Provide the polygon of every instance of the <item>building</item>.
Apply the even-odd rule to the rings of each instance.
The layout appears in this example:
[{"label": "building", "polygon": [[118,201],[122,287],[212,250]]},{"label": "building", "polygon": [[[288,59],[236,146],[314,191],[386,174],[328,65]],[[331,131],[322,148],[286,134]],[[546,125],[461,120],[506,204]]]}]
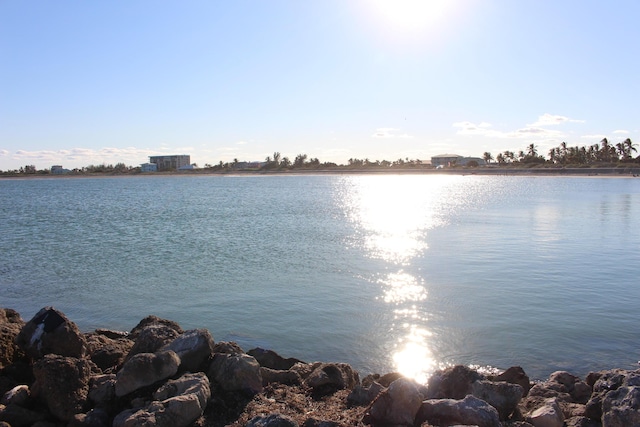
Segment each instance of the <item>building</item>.
[{"label": "building", "polygon": [[51,174],[65,174],[70,172],[71,171],[62,167],[64,166],[58,165],[54,165],[53,167],[52,165],[50,170]]},{"label": "building", "polygon": [[169,155],[165,156],[149,156],[150,161],[149,162],[157,165],[157,170],[160,171],[173,170],[177,170],[180,168],[191,164],[190,159],[190,155]]},{"label": "building", "polygon": [[141,164],[141,172],[155,172],[158,170],[157,165],[158,164],[152,163],[143,163],[145,164]]},{"label": "building", "polygon": [[478,166],[482,166],[486,165],[486,161],[484,159],[476,157],[466,157],[455,154],[442,154],[435,156],[431,157],[431,165],[436,168],[441,167],[448,167],[456,165],[461,166],[465,166],[472,161],[476,162]]}]

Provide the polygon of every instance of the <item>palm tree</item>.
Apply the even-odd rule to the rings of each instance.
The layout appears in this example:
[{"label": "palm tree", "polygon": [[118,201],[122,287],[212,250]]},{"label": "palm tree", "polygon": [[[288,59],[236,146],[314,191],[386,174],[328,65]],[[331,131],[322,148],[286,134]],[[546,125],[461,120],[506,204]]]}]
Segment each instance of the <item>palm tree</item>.
[{"label": "palm tree", "polygon": [[490,152],[484,152],[483,157],[483,158],[486,162],[488,164],[494,159]]},{"label": "palm tree", "polygon": [[531,157],[537,157],[537,149],[536,149],[534,144],[532,143],[528,146],[527,151],[527,155]]},{"label": "palm tree", "polygon": [[632,157],[632,152],[637,152],[637,150],[635,146],[635,144],[633,144],[630,138],[626,138],[624,142],[623,140],[623,143],[626,149],[626,153],[629,159],[630,158]]}]

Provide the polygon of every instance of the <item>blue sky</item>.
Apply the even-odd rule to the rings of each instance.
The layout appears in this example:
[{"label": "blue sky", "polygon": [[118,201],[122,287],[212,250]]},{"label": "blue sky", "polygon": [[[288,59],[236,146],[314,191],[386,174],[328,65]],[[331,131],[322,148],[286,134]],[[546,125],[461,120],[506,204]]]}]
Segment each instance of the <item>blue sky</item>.
[{"label": "blue sky", "polygon": [[0,171],[33,164],[41,170],[57,163],[69,168],[105,163],[135,165],[148,161],[148,155],[187,154],[200,166],[234,160],[262,160],[276,151],[293,159],[298,153],[342,164],[352,157],[372,160],[429,159],[432,155],[450,153],[473,156],[523,150],[534,142],[542,155],[565,140],[570,145],[591,145],[606,137],[615,143],[628,138],[640,143],[640,24],[640,1],[455,0],[189,1],[33,1],[0,1]]}]

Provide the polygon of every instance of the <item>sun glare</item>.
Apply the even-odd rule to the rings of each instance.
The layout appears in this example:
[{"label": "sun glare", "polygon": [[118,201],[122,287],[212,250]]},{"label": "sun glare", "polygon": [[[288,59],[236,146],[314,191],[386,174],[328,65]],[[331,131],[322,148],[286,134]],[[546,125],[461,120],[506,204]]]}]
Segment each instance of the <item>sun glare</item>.
[{"label": "sun glare", "polygon": [[372,4],[372,10],[376,18],[380,21],[391,27],[396,32],[409,34],[420,33],[432,30],[436,27],[443,25],[449,11],[454,7],[455,3],[453,0],[373,0],[368,4]]}]

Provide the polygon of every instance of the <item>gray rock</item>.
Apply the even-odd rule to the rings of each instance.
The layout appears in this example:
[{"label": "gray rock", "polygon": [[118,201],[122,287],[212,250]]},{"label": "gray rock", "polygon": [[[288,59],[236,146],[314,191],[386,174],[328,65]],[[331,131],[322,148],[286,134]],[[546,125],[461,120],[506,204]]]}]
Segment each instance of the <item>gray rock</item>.
[{"label": "gray rock", "polygon": [[298,427],[298,424],[290,418],[286,416],[279,414],[271,414],[267,416],[257,416],[248,421],[245,427]]},{"label": "gray rock", "polygon": [[164,324],[152,324],[145,327],[136,333],[135,338],[134,343],[125,359],[125,361],[137,354],[144,353],[154,353],[160,350],[164,346],[170,343],[180,335],[176,330],[171,327]]},{"label": "gray rock", "polygon": [[5,393],[0,401],[0,404],[8,405],[9,404],[15,404],[21,406],[26,406],[30,398],[30,391],[28,385],[18,385]]},{"label": "gray rock", "polygon": [[574,402],[583,404],[587,402],[591,396],[592,390],[591,386],[584,382],[578,377],[571,374],[565,371],[557,371],[551,374],[548,381],[560,384],[564,387],[559,390],[563,392],[567,393],[571,396]]},{"label": "gray rock", "polygon": [[304,383],[311,388],[315,394],[320,395],[330,394],[338,390],[345,389],[351,389],[359,383],[359,378],[358,374],[350,365],[343,363],[321,363],[305,378]]},{"label": "gray rock", "polygon": [[63,421],[70,421],[75,414],[83,413],[86,405],[89,387],[89,382],[92,372],[92,363],[88,360],[69,357],[64,357],[50,354],[36,362],[33,367],[35,382],[32,388],[33,395],[45,402],[49,410],[54,416]]},{"label": "gray rock", "polygon": [[376,425],[380,424],[383,425],[389,424],[394,425],[413,426],[417,414],[421,407],[423,396],[420,392],[417,383],[411,379],[405,378],[401,378],[390,384],[389,388],[379,394],[370,406],[363,420],[365,423]]},{"label": "gray rock", "polygon": [[160,351],[171,350],[175,352],[180,358],[181,362],[180,371],[188,371],[193,372],[201,370],[202,364],[208,361],[212,354],[214,343],[213,337],[207,329],[196,329],[187,331],[182,334],[169,343],[163,346]]},{"label": "gray rock", "polygon": [[142,408],[132,409],[121,412],[113,420],[113,427],[147,427],[151,426],[160,427],[186,427],[190,425],[201,416],[204,410],[201,406],[198,397],[193,393],[191,394],[176,396],[163,401],[154,401]]},{"label": "gray rock", "polygon": [[6,405],[0,404],[0,422],[6,422],[11,427],[23,427],[32,426],[35,422],[46,420],[47,415],[42,413],[36,412],[13,403]]},{"label": "gray rock", "polygon": [[115,392],[118,397],[123,396],[142,387],[148,386],[172,376],[177,372],[181,361],[174,351],[166,351],[158,353],[141,353],[134,356],[126,362],[116,376]]},{"label": "gray rock", "polygon": [[520,385],[503,382],[496,382],[481,380],[472,383],[472,395],[485,401],[495,408],[498,412],[501,421],[507,420],[514,412],[517,408],[518,404],[522,398],[524,391]]},{"label": "gray rock", "polygon": [[206,408],[208,402],[211,396],[210,384],[207,376],[201,372],[196,373],[188,373],[175,380],[169,380],[155,392],[153,394],[153,398],[160,401],[165,400],[182,395],[194,394],[198,399],[202,409]]},{"label": "gray rock", "polygon": [[255,358],[261,366],[275,370],[289,370],[294,364],[303,362],[294,358],[284,358],[274,351],[260,348],[253,348],[246,353]]},{"label": "gray rock", "polygon": [[474,370],[462,365],[457,365],[444,370],[435,372],[429,379],[427,387],[427,398],[432,399],[462,399],[469,394],[471,394],[471,384],[475,381],[482,379],[482,376]]},{"label": "gray rock", "polygon": [[23,352],[15,342],[16,338],[23,327],[25,323],[17,312],[13,310],[0,308],[0,369],[11,364],[16,360],[24,356]]},{"label": "gray rock", "polygon": [[51,307],[45,307],[38,312],[32,319],[25,324],[16,338],[17,345],[29,356],[34,359],[39,359],[48,354],[53,354],[70,357],[80,358],[84,357],[86,350],[86,343],[84,337],[76,325],[72,322],[61,312]]},{"label": "gray rock", "polygon": [[213,358],[207,372],[207,375],[211,381],[217,383],[224,391],[239,391],[249,395],[257,394],[263,390],[260,366],[254,358],[246,354],[234,354],[216,353]]},{"label": "gray rock", "polygon": [[129,333],[129,338],[133,340],[137,339],[140,332],[149,326],[158,325],[163,325],[168,327],[172,329],[179,335],[184,332],[178,323],[152,315],[150,315],[141,320]]},{"label": "gray rock", "polygon": [[447,426],[459,424],[464,425],[474,425],[480,427],[501,427],[498,411],[486,402],[471,395],[467,395],[463,400],[447,399],[431,399],[423,402],[417,417],[417,421],[421,423],[425,421],[435,425],[445,425]]},{"label": "gray rock", "polygon": [[298,372],[290,370],[276,370],[261,366],[260,369],[261,377],[262,375],[263,387],[271,383],[277,383],[289,385],[297,385],[301,384],[302,380]]},{"label": "gray rock", "polygon": [[95,405],[100,406],[108,405],[115,397],[116,374],[105,374],[103,375],[97,375],[90,378],[88,397]]},{"label": "gray rock", "polygon": [[518,366],[514,366],[509,368],[501,374],[491,377],[490,380],[498,382],[503,381],[513,384],[517,384],[522,387],[524,392],[523,396],[527,395],[531,387],[530,379],[525,372],[522,367]]},{"label": "gray rock", "polygon": [[640,386],[623,386],[615,390],[608,392],[605,396],[602,402],[602,423],[603,427],[615,427],[640,426]]},{"label": "gray rock", "polygon": [[361,384],[356,385],[347,397],[347,406],[363,406],[368,405],[375,400],[375,399],[381,392],[385,390],[385,387],[379,383],[374,381],[366,387]]},{"label": "gray rock", "polygon": [[544,405],[533,411],[526,419],[535,427],[563,427],[564,423],[564,416],[557,399],[555,398],[551,398],[546,400]]},{"label": "gray rock", "polygon": [[134,345],[133,341],[125,337],[112,338],[110,333],[109,335],[94,333],[85,334],[87,346],[87,352],[92,361],[103,371],[114,370],[124,362],[125,358]]},{"label": "gray rock", "polygon": [[110,427],[110,418],[108,413],[104,409],[100,408],[95,408],[84,414],[76,414],[72,420],[67,424],[67,427]]}]

